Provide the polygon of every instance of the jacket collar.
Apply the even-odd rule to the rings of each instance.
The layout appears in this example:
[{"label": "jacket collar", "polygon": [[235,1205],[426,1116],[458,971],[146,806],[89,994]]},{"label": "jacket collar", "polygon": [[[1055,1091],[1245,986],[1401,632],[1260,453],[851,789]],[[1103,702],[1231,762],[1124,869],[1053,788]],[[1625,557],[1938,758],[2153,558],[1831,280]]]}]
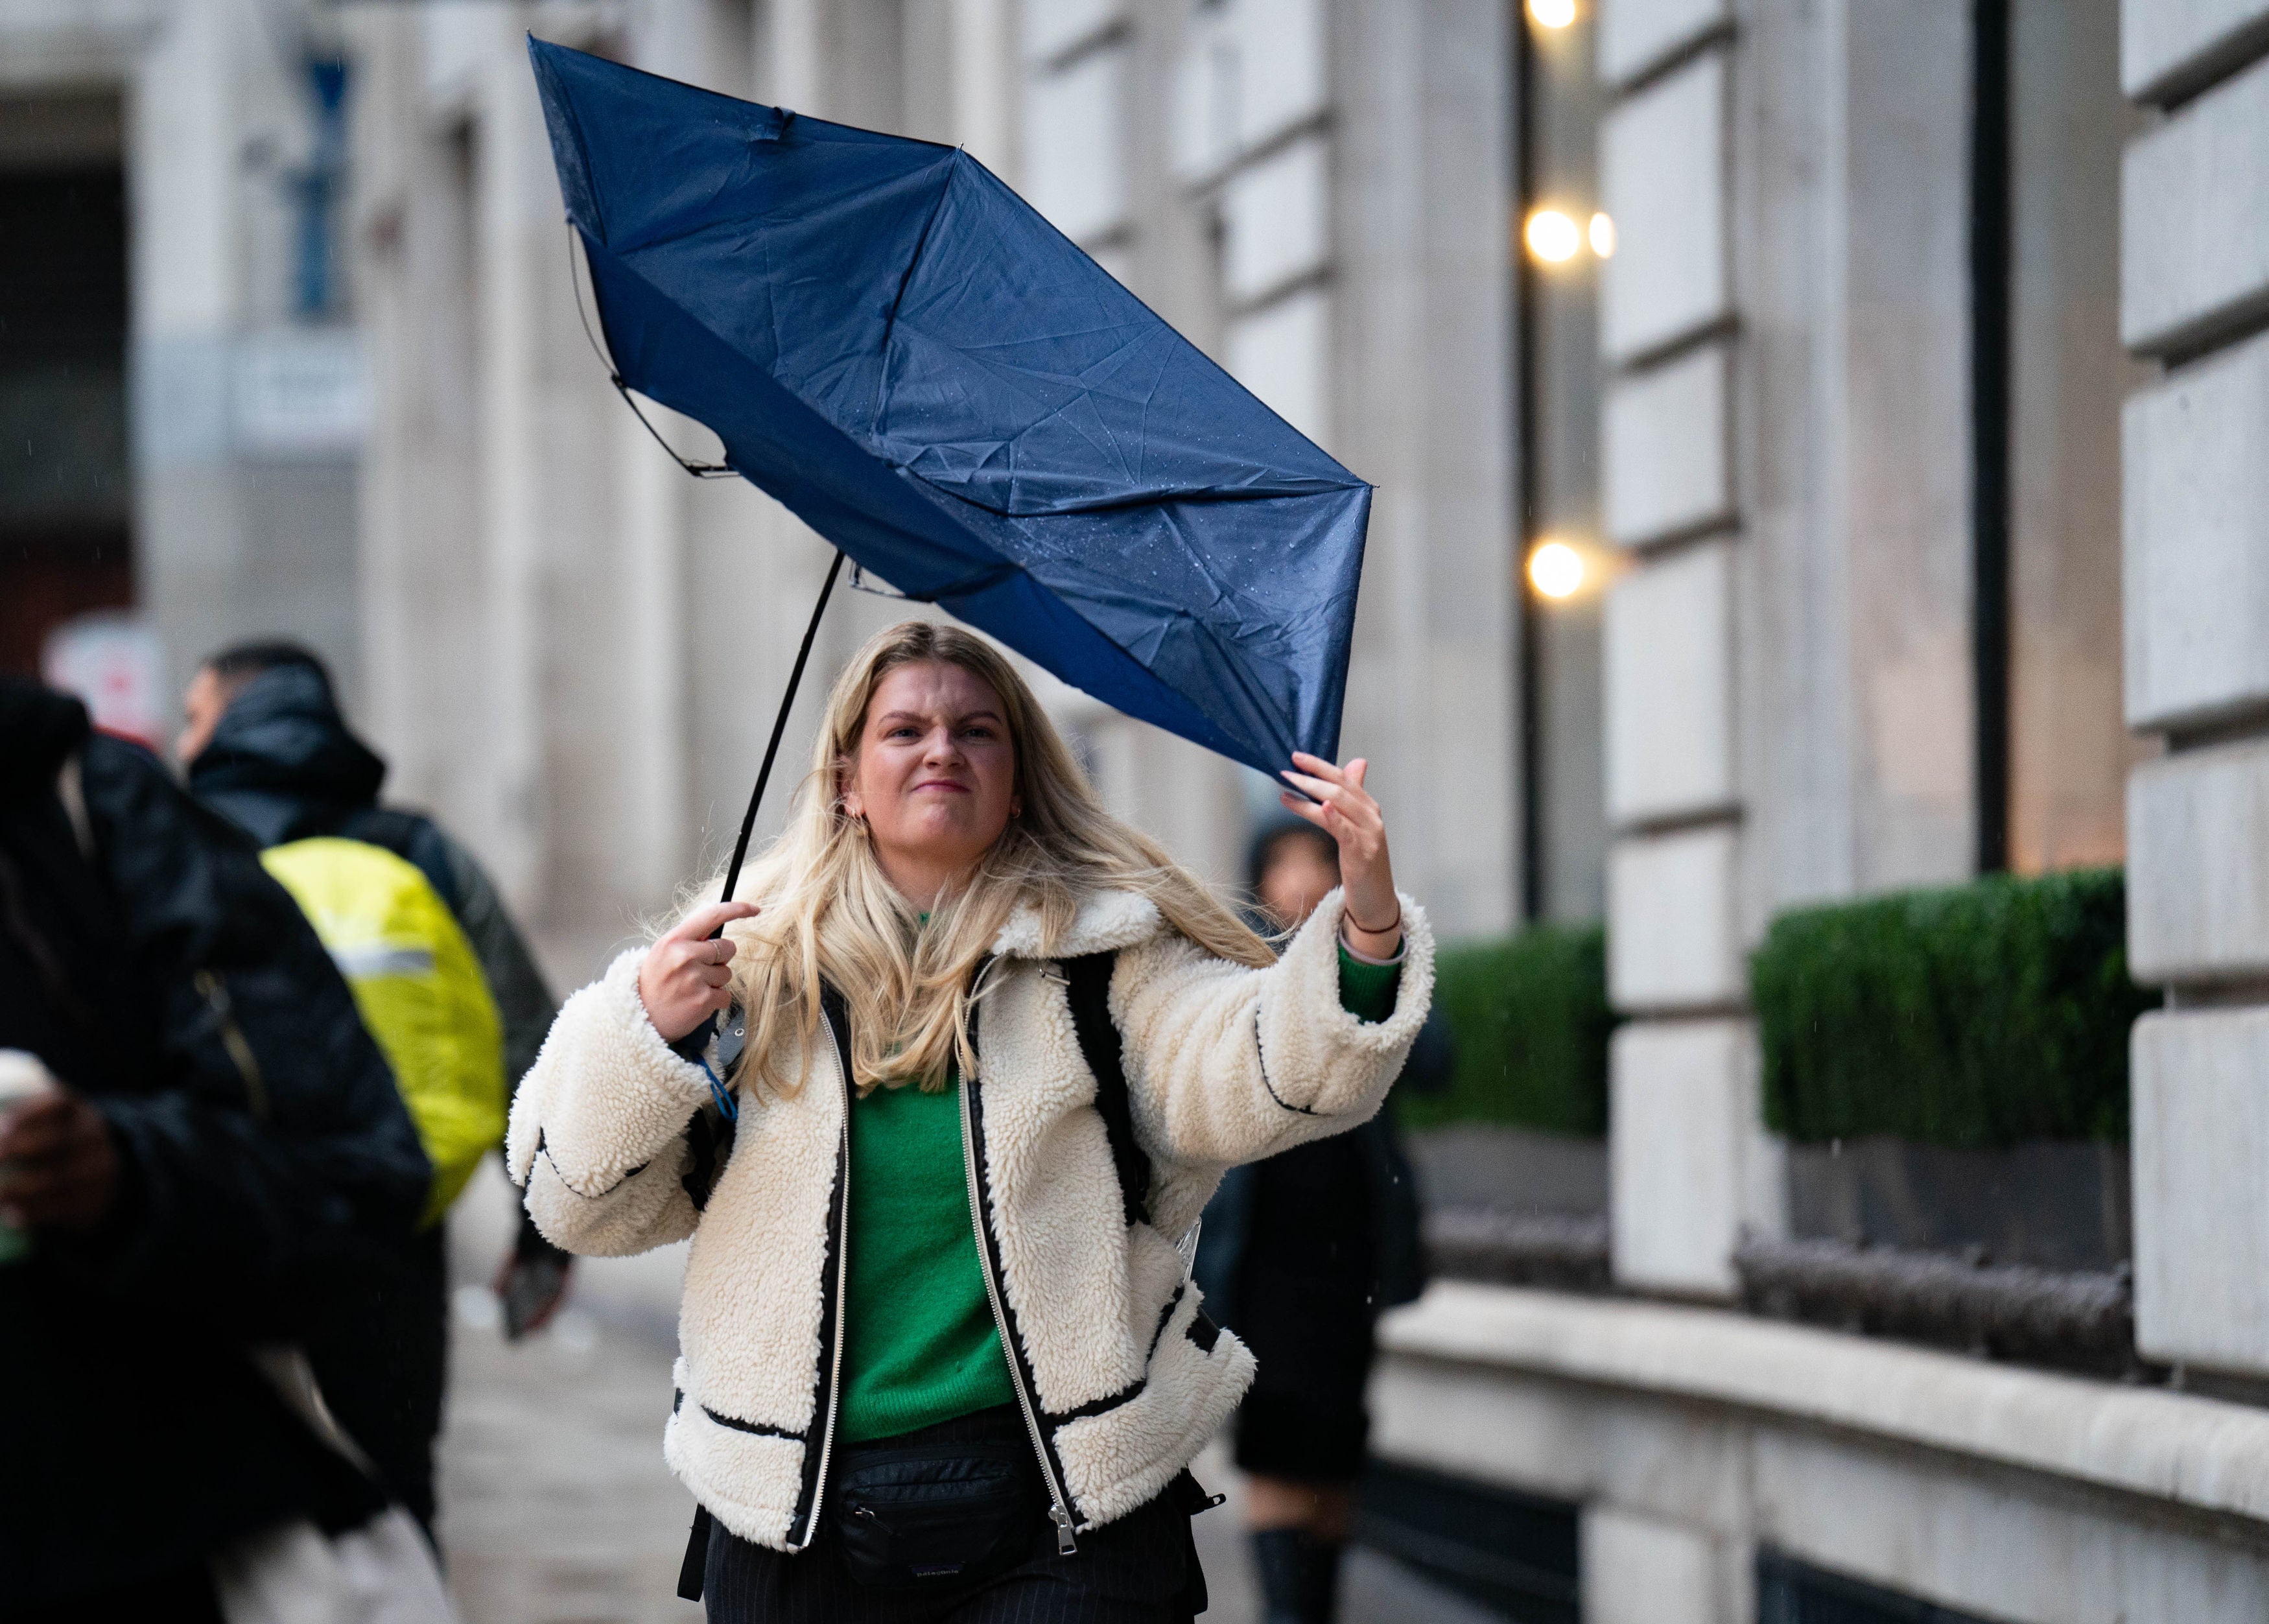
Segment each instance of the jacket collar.
[{"label": "jacket collar", "polygon": [[282,666],[256,676],[235,697],[188,773],[191,792],[247,827],[265,845],[325,829],[342,814],[373,805],[386,772],[385,763],[350,731],[322,678],[303,667]]},{"label": "jacket collar", "polygon": [[1045,957],[1063,958],[1126,948],[1150,939],[1164,927],[1155,903],[1134,892],[1113,890],[1093,892],[1083,901],[1075,918],[1052,954],[1044,950],[1040,917],[1029,904],[1019,905],[995,939],[992,951],[996,957],[1037,959]]}]

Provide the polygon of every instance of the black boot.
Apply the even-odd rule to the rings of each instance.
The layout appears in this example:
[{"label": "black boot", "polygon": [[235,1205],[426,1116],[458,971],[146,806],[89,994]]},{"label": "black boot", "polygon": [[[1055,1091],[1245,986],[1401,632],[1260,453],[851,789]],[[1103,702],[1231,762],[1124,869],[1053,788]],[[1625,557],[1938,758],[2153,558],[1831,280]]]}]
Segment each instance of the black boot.
[{"label": "black boot", "polygon": [[1264,1624],[1331,1624],[1335,1612],[1340,1564],[1343,1546],[1340,1542],[1319,1540],[1304,1529],[1282,1528],[1255,1532],[1251,1539],[1264,1606]]}]

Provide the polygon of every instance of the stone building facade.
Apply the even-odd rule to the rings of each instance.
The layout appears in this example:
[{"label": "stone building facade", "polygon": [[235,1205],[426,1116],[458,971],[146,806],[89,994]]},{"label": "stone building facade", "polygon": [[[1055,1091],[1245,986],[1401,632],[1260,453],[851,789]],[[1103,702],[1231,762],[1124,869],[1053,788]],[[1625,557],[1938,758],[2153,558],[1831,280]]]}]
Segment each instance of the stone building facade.
[{"label": "stone building facade", "polygon": [[0,411],[20,453],[0,476],[0,666],[35,672],[50,636],[80,615],[122,616],[158,655],[144,695],[155,738],[196,660],[226,641],[262,633],[295,636],[329,661],[351,697],[364,687],[358,464],[369,420],[368,365],[357,321],[356,258],[346,220],[354,163],[347,114],[359,93],[358,65],[336,9],[293,0],[18,0],[0,8],[0,200],[12,250],[0,287]]},{"label": "stone building facade", "polygon": [[[0,176],[106,165],[122,188],[126,260],[115,384],[125,493],[91,519],[131,538],[131,590],[175,667],[229,636],[292,632],[332,654],[403,799],[432,807],[475,844],[572,978],[721,860],[829,552],[752,488],[689,480],[611,392],[591,344],[522,41],[529,30],[714,89],[970,149],[1177,327],[1377,487],[1344,748],[1370,757],[1395,823],[1399,874],[1453,940],[1540,920],[1605,919],[1615,1009],[1602,1222],[1608,1277],[1584,1290],[1450,1280],[1383,1324],[1375,1445],[1386,1489],[1441,1511],[1433,1576],[1524,1618],[1630,1624],[1966,1618],[2030,1623],[2269,1618],[2269,497],[2255,448],[2269,422],[2269,247],[2253,184],[2269,151],[2269,4],[2261,0],[589,0],[303,6],[280,0],[14,0],[0,8]],[[2125,861],[2132,969],[2168,1000],[2134,1030],[2132,1155],[2101,1175],[2132,1234],[2133,1362],[2124,1381],[1958,1354],[1749,1312],[1742,1251],[1796,1235],[1806,1157],[1764,1130],[1748,955],[1786,910],[1919,885]],[[1109,801],[1226,884],[1268,789],[1253,777],[1044,682]],[[905,607],[852,593],[829,611],[820,671]],[[0,476],[0,542],[51,520]],[[1583,566],[1556,596],[1524,571],[1554,541]],[[0,408],[42,408],[0,348]],[[672,445],[705,455],[701,428],[648,409]],[[797,756],[817,717],[815,683],[787,734]]]},{"label": "stone building facade", "polygon": [[[1578,1509],[1581,1615],[1588,1620],[2251,1619],[2269,1609],[2268,1446],[2258,1232],[2265,929],[2260,895],[2264,506],[2251,432],[2266,262],[2246,189],[2263,135],[2269,8],[2239,4],[1600,0],[1578,23],[1593,29],[1597,206],[1615,221],[1615,256],[1598,268],[1599,401],[1556,397],[1600,422],[1600,536],[1615,568],[1603,632],[1609,977],[1617,1009],[1609,1143],[1613,1293],[1602,1296],[1452,1281],[1386,1323],[1380,1456]],[[1762,1129],[1746,956],[1783,910],[2013,867],[2031,873],[2125,858],[2132,972],[2168,999],[2132,1035],[2133,1344],[2127,1380],[2089,1379],[1741,1312],[1744,1251],[1791,1234],[1793,1151]],[[1536,4],[1531,26],[1563,26],[1563,9]]]},{"label": "stone building facade", "polygon": [[171,658],[157,685],[171,690],[199,655],[251,628],[289,628],[358,681],[357,459],[363,412],[362,355],[352,324],[352,271],[344,235],[346,47],[327,11],[238,0],[22,0],[0,8],[0,181],[17,251],[4,290],[9,334],[0,362],[0,397],[21,460],[12,459],[0,500],[0,630],[7,665],[35,669],[44,634],[77,612],[137,609]]}]

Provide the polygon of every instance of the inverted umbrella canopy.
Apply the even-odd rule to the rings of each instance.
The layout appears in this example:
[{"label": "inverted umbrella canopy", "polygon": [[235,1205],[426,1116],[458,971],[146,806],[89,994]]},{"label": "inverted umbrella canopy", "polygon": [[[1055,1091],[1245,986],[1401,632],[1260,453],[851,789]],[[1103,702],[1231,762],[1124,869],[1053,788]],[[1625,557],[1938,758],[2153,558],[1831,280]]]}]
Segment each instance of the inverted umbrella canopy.
[{"label": "inverted umbrella canopy", "polygon": [[569,218],[581,238],[609,351],[621,383],[707,425],[723,442],[729,468],[778,498],[855,562],[912,598],[936,602],[1106,704],[1266,771],[1283,766],[1295,749],[1334,757],[1371,490],[1231,380],[965,152],[746,103],[532,39],[529,47]]}]

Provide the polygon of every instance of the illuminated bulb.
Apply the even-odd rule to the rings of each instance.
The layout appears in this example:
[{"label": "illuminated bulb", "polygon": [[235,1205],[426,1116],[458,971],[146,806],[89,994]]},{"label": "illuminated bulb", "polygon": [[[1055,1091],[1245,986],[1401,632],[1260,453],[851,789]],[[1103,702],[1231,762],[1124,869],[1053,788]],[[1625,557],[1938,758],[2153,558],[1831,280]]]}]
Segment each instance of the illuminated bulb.
[{"label": "illuminated bulb", "polygon": [[1586,569],[1582,557],[1572,546],[1554,540],[1536,547],[1529,556],[1528,575],[1535,589],[1543,596],[1556,600],[1568,598],[1577,592],[1583,583]]},{"label": "illuminated bulb", "polygon": [[1596,212],[1591,216],[1588,226],[1588,240],[1593,254],[1601,260],[1612,257],[1616,247],[1615,226],[1611,218],[1603,212]]},{"label": "illuminated bulb", "polygon": [[1538,26],[1548,29],[1565,28],[1574,21],[1576,11],[1575,0],[1528,0],[1527,9],[1530,18]]},{"label": "illuminated bulb", "polygon": [[1581,238],[1577,224],[1562,211],[1548,209],[1536,210],[1529,216],[1524,234],[1528,248],[1536,258],[1551,262],[1563,262],[1571,258],[1580,247]]}]

